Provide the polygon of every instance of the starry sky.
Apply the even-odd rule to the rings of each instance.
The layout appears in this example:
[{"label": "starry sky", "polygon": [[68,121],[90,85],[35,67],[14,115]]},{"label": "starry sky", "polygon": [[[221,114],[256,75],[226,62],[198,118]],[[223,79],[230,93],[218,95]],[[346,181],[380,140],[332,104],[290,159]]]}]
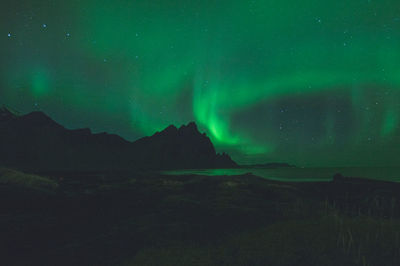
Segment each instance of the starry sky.
[{"label": "starry sky", "polygon": [[0,104],[5,104],[22,113],[40,109],[68,128],[90,127],[95,132],[105,131],[118,134],[129,140],[152,134],[171,124],[180,125],[193,120],[211,138],[218,151],[227,151],[238,163],[288,162],[303,166],[395,166],[400,164],[400,6],[399,0],[218,0],[140,0],[133,1],[121,0],[72,0],[68,1],[2,0],[0,6]]}]

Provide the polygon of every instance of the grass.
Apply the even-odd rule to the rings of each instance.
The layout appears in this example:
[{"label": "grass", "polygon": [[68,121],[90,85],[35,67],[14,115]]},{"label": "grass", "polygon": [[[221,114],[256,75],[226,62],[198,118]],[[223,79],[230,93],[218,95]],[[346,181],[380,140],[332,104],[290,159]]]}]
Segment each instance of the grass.
[{"label": "grass", "polygon": [[48,178],[43,177],[38,175],[28,174],[18,171],[6,168],[0,168],[0,185],[14,186],[32,189],[43,190],[47,191],[51,190],[55,190],[58,186],[57,182],[54,181]]},{"label": "grass", "polygon": [[[180,177],[148,176],[141,177],[134,175],[128,181],[108,182],[103,181],[96,183],[92,177],[79,176],[62,182],[54,195],[48,194],[44,197],[28,197],[25,189],[19,194],[13,193],[3,199],[5,205],[12,203],[9,213],[4,212],[0,226],[10,232],[3,237],[7,253],[12,260],[28,261],[35,265],[177,265],[231,265],[235,266],[264,265],[290,266],[295,265],[357,265],[361,266],[386,265],[400,265],[400,187],[393,183],[370,182],[350,183],[342,182],[297,184],[269,181],[249,176],[215,177],[193,176]],[[58,187],[52,180],[7,169],[0,169],[0,183],[26,187]],[[25,253],[19,250],[24,245],[29,247]],[[17,213],[14,206],[20,206]],[[92,193],[87,193],[87,188],[91,189]]]},{"label": "grass", "polygon": [[400,265],[400,246],[399,242],[400,220],[385,220],[368,217],[358,217],[354,218],[342,217],[335,214],[331,214],[316,220],[295,220],[276,223],[251,232],[242,233],[230,237],[219,243],[205,246],[193,244],[177,243],[162,247],[152,247],[141,250],[133,259],[126,261],[122,264],[126,266],[165,265],[231,265],[235,266],[260,265],[274,265],[278,266],[301,265],[358,265],[362,266],[373,265]]}]

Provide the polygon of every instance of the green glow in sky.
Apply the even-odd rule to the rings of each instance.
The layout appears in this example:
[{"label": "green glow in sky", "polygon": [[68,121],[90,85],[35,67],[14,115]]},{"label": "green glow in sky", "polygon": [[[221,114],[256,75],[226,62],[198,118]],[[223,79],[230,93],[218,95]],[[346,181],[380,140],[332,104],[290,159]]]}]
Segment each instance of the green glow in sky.
[{"label": "green glow in sky", "polygon": [[14,1],[8,0],[0,12],[1,55],[0,92],[1,101],[25,112],[37,108],[44,110],[60,122],[71,128],[87,126],[97,131],[104,130],[119,134],[131,140],[151,134],[171,124],[179,125],[194,120],[210,137],[219,151],[227,151],[239,162],[247,163],[272,161],[284,161],[304,165],[397,165],[400,155],[400,86],[400,5],[397,0],[368,1],[364,0],[334,1],[307,0],[191,1],[137,1],[75,0],[56,4],[46,1],[40,4],[32,0]]}]

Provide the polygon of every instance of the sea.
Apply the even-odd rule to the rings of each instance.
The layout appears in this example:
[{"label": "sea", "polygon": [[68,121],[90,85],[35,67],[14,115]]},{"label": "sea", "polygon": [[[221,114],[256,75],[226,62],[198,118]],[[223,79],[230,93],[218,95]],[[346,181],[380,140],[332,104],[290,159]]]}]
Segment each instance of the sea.
[{"label": "sea", "polygon": [[296,167],[284,167],[280,168],[248,168],[226,169],[220,169],[182,170],[164,171],[161,173],[168,175],[187,175],[192,174],[213,176],[230,175],[242,175],[248,173],[264,178],[277,181],[288,182],[326,182],[331,181],[334,175],[338,173],[342,174],[344,176],[371,179],[385,181],[400,182],[400,167],[322,167],[318,168]]}]

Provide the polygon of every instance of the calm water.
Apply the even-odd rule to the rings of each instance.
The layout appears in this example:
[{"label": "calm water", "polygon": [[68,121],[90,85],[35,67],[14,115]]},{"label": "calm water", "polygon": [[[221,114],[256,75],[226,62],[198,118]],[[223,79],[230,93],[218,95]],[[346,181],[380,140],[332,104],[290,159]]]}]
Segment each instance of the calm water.
[{"label": "calm water", "polygon": [[275,169],[253,168],[229,169],[216,169],[194,170],[187,170],[165,171],[164,174],[173,175],[177,175],[194,174],[215,176],[222,175],[237,175],[249,173],[268,179],[282,181],[293,182],[330,181],[335,173],[340,173],[346,176],[359,177],[382,180],[400,182],[400,168],[387,168],[365,167],[348,167],[344,168],[279,168]]}]

